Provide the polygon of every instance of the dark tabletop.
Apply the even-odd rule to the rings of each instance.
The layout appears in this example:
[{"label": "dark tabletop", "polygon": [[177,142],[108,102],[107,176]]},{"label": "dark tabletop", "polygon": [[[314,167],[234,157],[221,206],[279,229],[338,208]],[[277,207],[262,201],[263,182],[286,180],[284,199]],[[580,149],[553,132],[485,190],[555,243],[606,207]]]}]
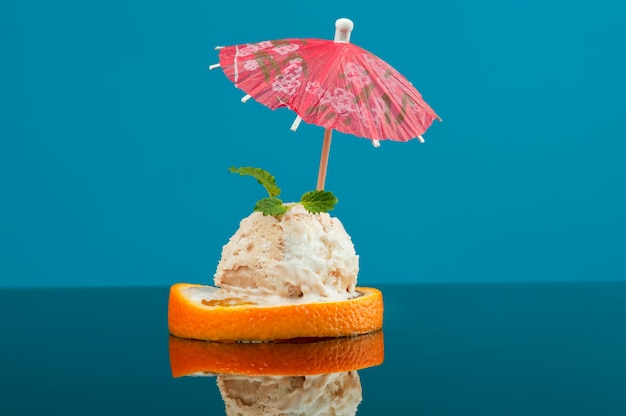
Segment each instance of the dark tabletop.
[{"label": "dark tabletop", "polygon": [[[595,415],[626,415],[626,283],[531,283],[513,284],[378,285],[384,296],[384,364],[359,370],[363,399],[356,412],[359,416],[391,414],[430,415]],[[214,377],[172,377],[168,352],[167,311],[168,287],[150,288],[0,289],[0,415],[83,415],[168,414],[225,415],[225,407]]]}]

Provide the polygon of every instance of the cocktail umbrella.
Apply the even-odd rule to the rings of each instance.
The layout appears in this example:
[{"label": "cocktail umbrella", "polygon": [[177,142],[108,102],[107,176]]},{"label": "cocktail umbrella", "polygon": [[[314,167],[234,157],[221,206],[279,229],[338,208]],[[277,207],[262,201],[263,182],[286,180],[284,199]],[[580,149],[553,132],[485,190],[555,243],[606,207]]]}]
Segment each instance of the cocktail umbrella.
[{"label": "cocktail umbrella", "polygon": [[301,120],[325,128],[317,185],[318,190],[324,189],[331,139],[333,130],[372,140],[376,147],[382,139],[405,142],[415,138],[423,142],[422,136],[436,118],[441,120],[407,79],[386,62],[370,52],[350,42],[350,36],[354,25],[348,18],[337,19],[334,40],[307,38],[292,38],[229,46],[219,48],[219,64],[211,65],[210,69],[220,67],[235,86],[246,93],[242,101],[252,98],[271,109],[285,107],[296,112],[297,116],[291,128],[295,132]]}]

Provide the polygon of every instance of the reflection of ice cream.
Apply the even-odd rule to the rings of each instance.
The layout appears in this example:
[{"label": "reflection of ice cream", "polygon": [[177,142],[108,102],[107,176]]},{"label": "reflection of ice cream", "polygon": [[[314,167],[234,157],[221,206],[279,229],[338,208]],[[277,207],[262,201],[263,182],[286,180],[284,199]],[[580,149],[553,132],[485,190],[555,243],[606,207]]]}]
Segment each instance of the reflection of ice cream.
[{"label": "reflection of ice cream", "polygon": [[214,281],[216,286],[231,290],[274,295],[306,301],[317,300],[346,299],[356,296],[355,289],[359,267],[357,255],[350,237],[339,220],[326,213],[312,214],[308,212],[300,205],[295,205],[281,217],[266,216],[257,211],[241,221],[239,228],[222,250],[222,256],[216,271]]},{"label": "reflection of ice cream", "polygon": [[314,376],[277,377],[265,376],[252,377],[233,375],[217,375],[217,381],[218,387],[225,403],[227,416],[262,416],[275,415],[294,416],[298,415],[315,416],[354,416],[362,399],[362,389],[357,371],[351,371]]}]

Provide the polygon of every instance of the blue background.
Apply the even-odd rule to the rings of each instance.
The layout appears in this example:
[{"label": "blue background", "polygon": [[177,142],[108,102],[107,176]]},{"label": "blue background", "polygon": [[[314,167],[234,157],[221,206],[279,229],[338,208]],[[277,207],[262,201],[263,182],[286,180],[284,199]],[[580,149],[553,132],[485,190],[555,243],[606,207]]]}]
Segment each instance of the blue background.
[{"label": "blue background", "polygon": [[287,201],[315,187],[322,136],[322,128],[303,124],[295,134],[289,130],[294,114],[286,110],[273,112],[253,101],[241,105],[241,95],[219,70],[209,71],[206,66],[218,62],[214,46],[290,37],[333,38],[335,18],[350,17],[355,23],[352,41],[380,56],[410,79],[443,120],[427,130],[425,144],[384,142],[377,150],[367,140],[335,133],[326,184],[341,200],[332,214],[342,220],[361,257],[360,283],[610,280],[626,279],[626,80],[626,6],[619,0],[525,1],[332,2],[97,1],[0,0],[0,286],[58,286],[167,285],[180,281],[210,283],[223,246],[265,191],[252,180],[227,173],[227,167],[249,165],[263,167],[275,175]]}]

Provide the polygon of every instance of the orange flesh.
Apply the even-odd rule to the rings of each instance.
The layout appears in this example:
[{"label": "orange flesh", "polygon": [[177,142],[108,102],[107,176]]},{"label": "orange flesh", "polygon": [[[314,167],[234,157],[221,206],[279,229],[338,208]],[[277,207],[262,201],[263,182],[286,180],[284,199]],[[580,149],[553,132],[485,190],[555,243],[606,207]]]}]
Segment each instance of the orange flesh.
[{"label": "orange flesh", "polygon": [[203,299],[201,304],[208,306],[227,306],[250,305],[254,305],[257,303],[243,301],[242,299],[236,298],[226,298],[224,299],[215,299],[209,300]]}]

